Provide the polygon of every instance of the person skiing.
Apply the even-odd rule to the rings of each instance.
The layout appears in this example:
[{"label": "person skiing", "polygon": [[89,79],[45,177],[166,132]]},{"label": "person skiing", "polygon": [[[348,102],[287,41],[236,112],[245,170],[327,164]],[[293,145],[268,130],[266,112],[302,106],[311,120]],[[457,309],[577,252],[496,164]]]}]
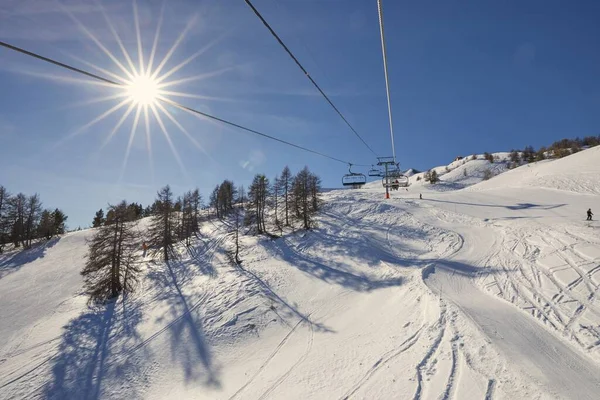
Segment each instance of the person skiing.
[{"label": "person skiing", "polygon": [[147,242],[143,242],[142,246],[143,250],[143,256],[141,257],[145,258],[146,256],[147,251],[148,247],[149,246],[145,243]]},{"label": "person skiing", "polygon": [[422,194],[420,192],[420,199],[422,199]]},{"label": "person skiing", "polygon": [[592,213],[591,209],[592,208],[588,209],[587,214],[587,220],[590,221],[592,220],[593,213]]}]

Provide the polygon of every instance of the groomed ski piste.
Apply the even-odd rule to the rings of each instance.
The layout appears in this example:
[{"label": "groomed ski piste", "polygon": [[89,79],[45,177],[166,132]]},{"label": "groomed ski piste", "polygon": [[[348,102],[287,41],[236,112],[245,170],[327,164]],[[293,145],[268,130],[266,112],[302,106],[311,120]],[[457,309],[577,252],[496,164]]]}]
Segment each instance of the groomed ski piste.
[{"label": "groomed ski piste", "polygon": [[[585,221],[586,209],[600,210],[600,146],[557,160],[529,164],[504,172],[507,163],[478,160],[457,161],[440,170],[442,183],[427,185],[413,174],[408,190],[393,191],[389,200],[384,199],[381,182],[372,182],[362,189],[326,191],[316,230],[288,232],[278,239],[243,235],[240,266],[227,256],[232,244],[231,227],[220,221],[206,222],[192,248],[180,247],[181,260],[167,264],[145,258],[143,277],[135,293],[103,307],[87,308],[80,274],[91,230],[71,233],[23,253],[0,255],[0,399],[530,399],[598,399],[600,390],[600,224]],[[481,183],[482,170],[493,167],[499,175]]]}]

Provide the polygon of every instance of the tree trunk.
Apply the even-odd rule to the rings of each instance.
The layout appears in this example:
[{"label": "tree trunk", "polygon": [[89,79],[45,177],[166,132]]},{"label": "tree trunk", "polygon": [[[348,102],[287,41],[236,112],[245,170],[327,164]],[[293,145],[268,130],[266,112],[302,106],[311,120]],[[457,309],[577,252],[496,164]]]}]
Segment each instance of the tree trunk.
[{"label": "tree trunk", "polygon": [[114,223],[115,227],[114,231],[113,244],[113,248],[111,258],[111,297],[116,297],[118,293],[117,288],[116,282],[117,278],[117,270],[116,272],[117,266],[116,267],[117,259],[116,261],[117,254],[118,232],[119,231],[118,224],[118,218]]}]

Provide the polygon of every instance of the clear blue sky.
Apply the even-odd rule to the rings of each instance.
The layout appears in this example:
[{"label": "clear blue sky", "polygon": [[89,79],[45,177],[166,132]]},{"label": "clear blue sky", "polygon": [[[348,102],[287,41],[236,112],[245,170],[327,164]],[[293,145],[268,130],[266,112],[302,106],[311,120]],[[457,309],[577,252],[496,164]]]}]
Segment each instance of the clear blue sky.
[{"label": "clear blue sky", "polygon": [[[408,1],[384,0],[384,7],[397,155],[402,167],[422,169],[447,163],[457,155],[545,145],[560,138],[600,134],[600,1]],[[68,140],[64,139],[118,102],[89,102],[116,92],[112,89],[64,80],[81,77],[0,47],[0,183],[13,192],[39,193],[46,206],[65,209],[71,227],[89,225],[95,210],[123,199],[149,204],[159,187],[169,182],[177,193],[198,186],[206,197],[214,185],[226,178],[246,186],[258,171],[273,177],[286,164],[295,171],[307,165],[321,176],[325,187],[339,187],[344,165],[170,109],[176,119],[205,150],[204,154],[171,122],[162,117],[186,172],[180,168],[155,120],[150,123],[152,167],[149,160],[144,125],[136,131],[127,165],[121,173],[133,120],[132,114],[106,146],[100,147],[126,109],[122,109]],[[168,78],[177,79],[206,74],[207,78],[179,84],[175,89],[207,98],[177,98],[181,103],[352,162],[371,164],[374,158],[319,95],[242,0],[236,0],[167,1],[155,65],[161,60],[194,15],[198,18],[165,67],[164,72],[210,44],[206,51]],[[376,5],[376,0],[254,0],[256,6],[363,137],[379,155],[391,154]],[[10,1],[0,4],[0,39],[90,70],[83,60],[120,75],[118,67],[79,29],[70,12],[124,63],[125,59],[98,8],[91,1],[75,0],[63,1],[63,9],[46,0]],[[132,2],[103,1],[107,14],[137,65],[137,54]],[[162,4],[159,0],[138,0],[142,42],[147,63]]]}]

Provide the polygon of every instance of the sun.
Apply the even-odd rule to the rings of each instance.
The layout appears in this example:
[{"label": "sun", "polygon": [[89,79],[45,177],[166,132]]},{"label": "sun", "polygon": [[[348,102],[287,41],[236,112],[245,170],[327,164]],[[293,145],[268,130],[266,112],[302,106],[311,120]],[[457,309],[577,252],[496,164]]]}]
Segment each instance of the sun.
[{"label": "sun", "polygon": [[129,83],[125,85],[125,92],[130,101],[139,106],[152,106],[158,101],[160,94],[159,86],[157,81],[147,74],[142,75],[136,75]]},{"label": "sun", "polygon": [[55,146],[80,134],[112,115],[121,114],[113,128],[106,135],[104,140],[97,150],[99,152],[112,140],[132,116],[133,122],[130,128],[119,180],[123,178],[138,128],[145,125],[146,147],[149,159],[150,173],[153,177],[152,132],[159,132],[166,140],[171,151],[183,174],[188,175],[168,129],[168,125],[174,126],[199,150],[210,157],[202,145],[179,121],[169,108],[174,107],[198,116],[189,109],[178,104],[173,98],[182,97],[204,100],[214,100],[209,96],[183,92],[177,88],[186,83],[208,79],[229,71],[231,67],[222,68],[196,75],[173,79],[180,70],[209,50],[219,39],[212,41],[175,65],[169,64],[173,55],[198,20],[197,15],[193,15],[175,41],[162,57],[158,59],[158,47],[166,1],[163,2],[157,22],[155,35],[149,52],[144,50],[138,15],[137,0],[132,0],[137,50],[137,61],[134,52],[130,54],[110,18],[100,4],[99,8],[122,56],[114,53],[104,44],[70,11],[63,9],[77,26],[113,64],[112,68],[102,67],[84,59],[74,56],[77,60],[105,76],[101,82],[52,76],[43,76],[56,80],[77,83],[87,83],[110,88],[114,93],[85,102],[80,105],[117,101],[115,105],[57,142]]}]

